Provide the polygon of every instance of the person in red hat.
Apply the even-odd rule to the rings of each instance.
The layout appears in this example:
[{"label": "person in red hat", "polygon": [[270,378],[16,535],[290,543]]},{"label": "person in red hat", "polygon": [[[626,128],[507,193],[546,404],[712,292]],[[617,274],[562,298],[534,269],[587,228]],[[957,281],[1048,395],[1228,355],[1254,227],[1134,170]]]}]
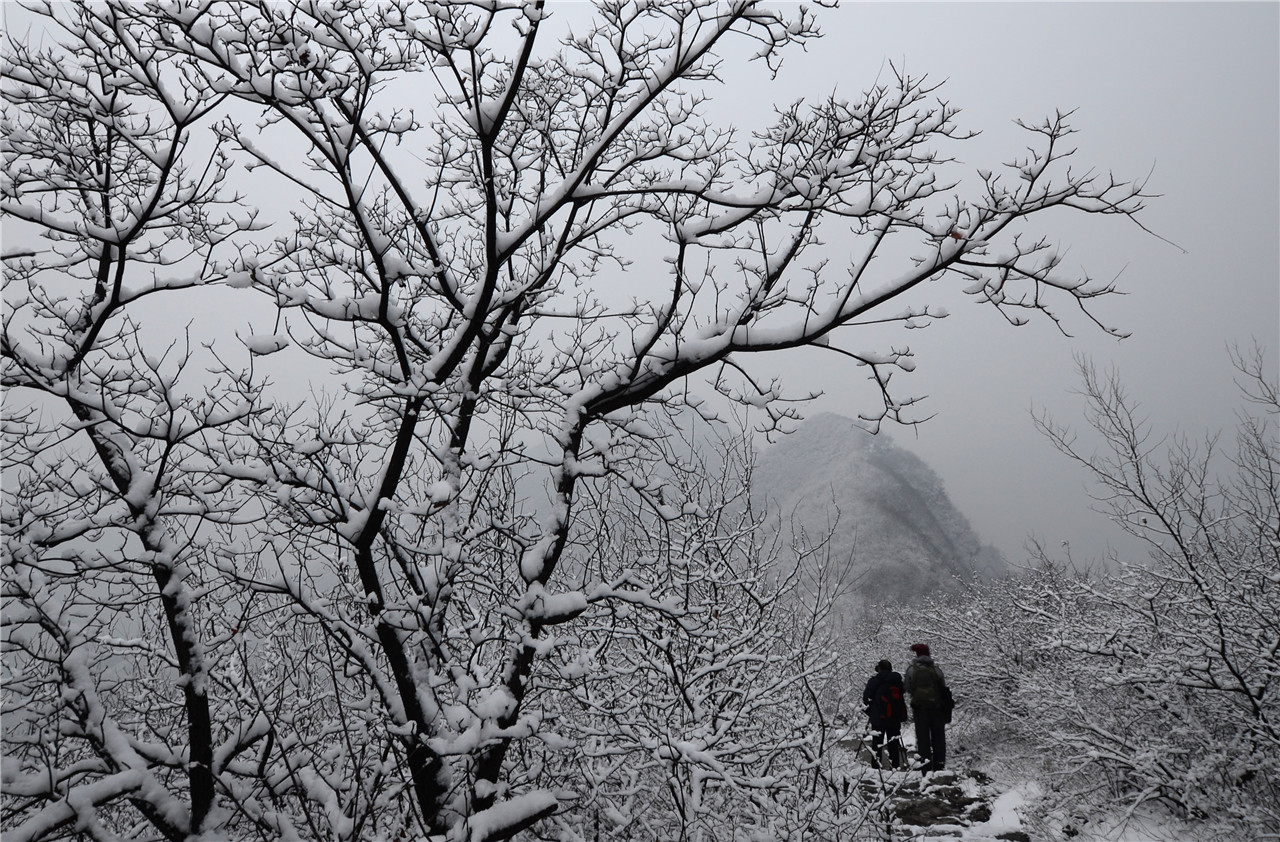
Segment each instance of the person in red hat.
[{"label": "person in red hat", "polygon": [[924,772],[937,772],[945,769],[946,751],[945,726],[950,722],[951,708],[951,694],[942,671],[934,662],[928,644],[918,643],[910,647],[915,657],[904,674],[904,686],[910,698],[918,752]]}]

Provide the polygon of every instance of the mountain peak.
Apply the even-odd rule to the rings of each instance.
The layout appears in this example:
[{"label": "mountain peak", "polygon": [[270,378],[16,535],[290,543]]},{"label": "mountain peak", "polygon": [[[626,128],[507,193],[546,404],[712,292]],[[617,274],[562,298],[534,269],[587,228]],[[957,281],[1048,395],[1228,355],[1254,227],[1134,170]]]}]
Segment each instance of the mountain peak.
[{"label": "mountain peak", "polygon": [[918,456],[896,445],[887,434],[870,434],[854,420],[829,412],[810,417],[794,432],[763,451],[756,466],[753,483],[755,501],[810,535],[823,535],[834,526],[830,547],[832,559],[858,580],[854,588],[858,602],[905,601],[956,588],[961,579],[1002,574],[1008,567],[998,550],[984,544],[946,493],[942,479]]}]

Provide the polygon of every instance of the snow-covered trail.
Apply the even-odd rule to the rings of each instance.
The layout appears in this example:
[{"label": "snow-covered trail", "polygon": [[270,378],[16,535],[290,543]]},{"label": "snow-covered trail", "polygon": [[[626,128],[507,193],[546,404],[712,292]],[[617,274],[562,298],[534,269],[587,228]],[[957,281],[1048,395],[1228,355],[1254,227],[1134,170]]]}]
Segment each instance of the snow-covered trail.
[{"label": "snow-covered trail", "polygon": [[[954,769],[925,775],[917,771],[885,771],[869,766],[870,756],[855,740],[842,742],[851,780],[878,817],[875,823],[881,839],[902,842],[929,840],[933,842],[1206,842],[1201,829],[1173,818],[1153,806],[1134,811],[1105,814],[1046,808],[1040,783],[995,763],[988,772],[977,769],[964,754],[955,758]],[[913,746],[911,736],[904,735],[910,757]]]},{"label": "snow-covered trail", "polygon": [[926,840],[933,842],[1205,842],[1197,829],[1152,809],[1121,815],[1095,815],[1086,821],[1054,811],[1046,815],[1036,803],[1042,792],[1035,781],[1001,782],[977,770],[949,771],[923,776],[917,772],[880,772],[867,767],[858,787],[878,806],[881,838],[895,842]]},{"label": "snow-covered trail", "polygon": [[964,840],[968,842],[1031,842],[1032,838],[1023,827],[1020,812],[1025,800],[1017,790],[1004,791],[986,775],[977,771],[958,772],[948,771],[924,775],[918,772],[900,772],[882,773],[868,768],[868,774],[858,785],[876,807],[884,838],[893,840],[928,839]]}]

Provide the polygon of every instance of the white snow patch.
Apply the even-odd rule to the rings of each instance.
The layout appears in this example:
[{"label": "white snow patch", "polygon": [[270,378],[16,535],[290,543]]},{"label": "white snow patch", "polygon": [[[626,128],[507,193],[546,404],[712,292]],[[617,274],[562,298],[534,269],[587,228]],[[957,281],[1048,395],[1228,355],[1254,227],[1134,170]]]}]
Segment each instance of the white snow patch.
[{"label": "white snow patch", "polygon": [[453,485],[446,480],[440,480],[431,484],[426,490],[426,495],[432,504],[442,505],[448,503],[453,496],[454,492]]},{"label": "white snow patch", "polygon": [[244,344],[252,354],[263,356],[277,352],[288,346],[289,342],[285,336],[278,334],[270,335],[251,335],[243,339]]},{"label": "white snow patch", "polygon": [[558,805],[558,800],[550,791],[542,790],[520,795],[475,814],[469,820],[470,840],[474,842],[511,835],[510,831],[522,829],[538,819],[549,815],[555,811]]},{"label": "white snow patch", "polygon": [[1040,795],[1040,787],[1033,781],[1026,781],[1000,794],[991,805],[991,816],[988,821],[972,826],[968,832],[980,837],[994,837],[999,834],[1022,830],[1022,816],[1028,804]]}]

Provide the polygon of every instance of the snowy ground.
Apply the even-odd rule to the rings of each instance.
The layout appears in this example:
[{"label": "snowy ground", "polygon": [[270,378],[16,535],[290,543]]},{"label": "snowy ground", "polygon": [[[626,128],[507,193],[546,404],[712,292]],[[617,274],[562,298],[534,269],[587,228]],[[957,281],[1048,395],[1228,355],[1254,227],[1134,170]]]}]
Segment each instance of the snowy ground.
[{"label": "snowy ground", "polygon": [[[972,828],[972,834],[958,838],[973,840],[999,838],[999,833],[1012,829],[1023,830],[1024,820],[1031,829],[1030,839],[1065,839],[1074,842],[1204,842],[1195,830],[1153,810],[1143,810],[1129,816],[1102,816],[1078,828],[1063,817],[1043,814],[1036,804],[1041,795],[1039,784],[1032,782],[1022,782],[1000,792],[992,808],[992,817],[988,823]],[[1076,831],[1073,836],[1068,829]]]},{"label": "snowy ground", "polygon": [[[891,830],[885,831],[885,839],[949,842],[1204,842],[1212,836],[1153,807],[1109,815],[1048,808],[1040,783],[994,758],[977,765],[961,752],[947,772],[923,776],[918,772],[885,772],[870,768],[868,753],[847,751],[848,767],[866,796],[882,801],[885,813],[893,816]],[[846,749],[855,748],[857,740],[841,742]],[[911,735],[906,735],[909,750],[913,748]]]}]

